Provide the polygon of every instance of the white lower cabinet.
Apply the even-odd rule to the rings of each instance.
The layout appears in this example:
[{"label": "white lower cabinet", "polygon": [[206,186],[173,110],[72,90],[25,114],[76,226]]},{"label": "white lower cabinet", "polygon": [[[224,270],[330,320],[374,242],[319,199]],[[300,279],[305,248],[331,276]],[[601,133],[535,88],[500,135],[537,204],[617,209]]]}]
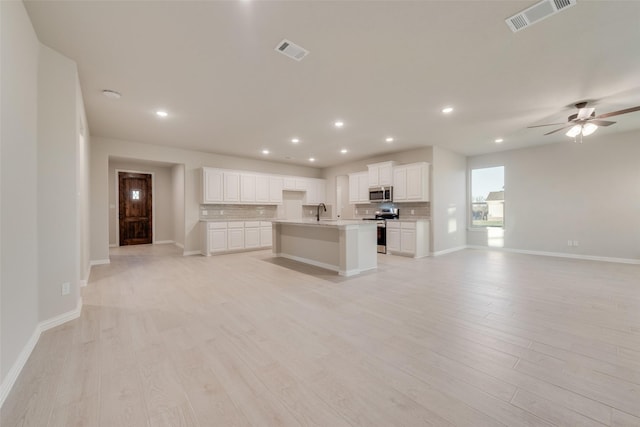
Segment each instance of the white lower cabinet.
[{"label": "white lower cabinet", "polygon": [[251,222],[244,222],[244,240],[245,238],[244,247],[248,249],[259,248],[260,246],[260,221],[253,221]]},{"label": "white lower cabinet", "polygon": [[228,225],[228,251],[244,249],[245,245],[244,236],[244,222],[229,222]]},{"label": "white lower cabinet", "polygon": [[415,221],[387,221],[386,235],[387,241],[387,252],[394,254],[408,255],[417,258],[424,257],[430,255],[429,220],[417,220]]},{"label": "white lower cabinet", "polygon": [[272,245],[273,232],[272,229],[272,224],[269,222],[260,221],[260,247],[271,247]]},{"label": "white lower cabinet", "polygon": [[203,223],[204,238],[205,236],[202,252],[205,255],[227,251],[227,222],[205,222]]},{"label": "white lower cabinet", "polygon": [[272,226],[271,222],[265,221],[250,221],[212,222],[201,222],[202,226],[204,239],[202,250],[202,254],[207,256],[211,254],[265,248],[272,247]]}]

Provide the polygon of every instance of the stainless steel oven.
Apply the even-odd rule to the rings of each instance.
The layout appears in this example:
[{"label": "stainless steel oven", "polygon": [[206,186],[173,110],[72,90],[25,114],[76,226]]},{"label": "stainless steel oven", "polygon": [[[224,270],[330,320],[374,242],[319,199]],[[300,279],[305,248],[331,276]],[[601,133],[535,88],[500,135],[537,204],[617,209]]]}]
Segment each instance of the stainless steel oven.
[{"label": "stainless steel oven", "polygon": [[377,225],[377,252],[383,254],[387,254],[386,245],[386,219],[399,219],[399,209],[395,208],[383,208],[382,210],[377,212],[374,218],[362,218],[365,220],[375,220]]},{"label": "stainless steel oven", "polygon": [[386,247],[386,220],[378,220],[377,223],[377,253],[387,254]]}]

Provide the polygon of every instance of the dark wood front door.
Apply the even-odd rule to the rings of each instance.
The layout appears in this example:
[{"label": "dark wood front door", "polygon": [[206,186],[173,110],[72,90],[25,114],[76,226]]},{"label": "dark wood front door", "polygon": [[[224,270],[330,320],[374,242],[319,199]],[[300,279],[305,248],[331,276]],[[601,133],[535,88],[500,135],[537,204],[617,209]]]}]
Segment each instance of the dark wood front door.
[{"label": "dark wood front door", "polygon": [[150,174],[123,172],[118,172],[119,186],[119,244],[122,246],[126,245],[147,244],[152,243],[152,182]]}]

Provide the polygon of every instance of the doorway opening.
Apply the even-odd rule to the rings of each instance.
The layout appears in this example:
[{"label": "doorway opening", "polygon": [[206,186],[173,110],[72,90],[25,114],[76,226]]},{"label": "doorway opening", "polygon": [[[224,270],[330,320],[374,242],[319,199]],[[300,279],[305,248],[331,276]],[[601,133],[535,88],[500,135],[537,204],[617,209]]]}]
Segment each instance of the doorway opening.
[{"label": "doorway opening", "polygon": [[132,172],[126,172],[118,171],[118,178],[119,232],[119,246],[143,244],[149,244],[153,242],[152,176],[151,174]]}]

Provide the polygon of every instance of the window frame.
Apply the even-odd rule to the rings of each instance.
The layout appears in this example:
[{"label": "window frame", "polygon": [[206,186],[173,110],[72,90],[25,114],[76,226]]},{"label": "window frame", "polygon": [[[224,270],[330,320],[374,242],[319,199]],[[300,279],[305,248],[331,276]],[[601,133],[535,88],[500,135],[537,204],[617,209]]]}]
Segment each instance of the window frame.
[{"label": "window frame", "polygon": [[468,207],[467,211],[468,219],[468,229],[474,231],[483,231],[492,228],[505,230],[506,220],[506,197],[504,197],[502,204],[502,225],[484,225],[474,224],[473,213],[473,204],[476,203],[473,199],[473,171],[477,170],[498,168],[502,168],[503,172],[503,191],[506,191],[506,168],[502,163],[497,165],[480,166],[474,167],[469,167],[468,172]]}]

